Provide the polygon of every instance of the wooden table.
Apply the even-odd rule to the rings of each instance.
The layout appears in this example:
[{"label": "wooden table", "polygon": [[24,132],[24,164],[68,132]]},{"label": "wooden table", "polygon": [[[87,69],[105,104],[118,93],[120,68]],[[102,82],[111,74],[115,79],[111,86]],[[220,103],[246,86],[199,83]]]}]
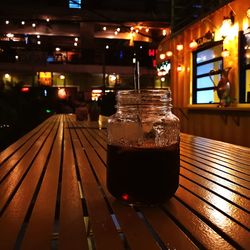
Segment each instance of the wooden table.
[{"label": "wooden table", "polygon": [[185,134],[181,134],[181,158],[180,185],[174,197],[161,206],[139,208],[122,205],[109,194],[105,186],[106,140],[106,129],[98,129],[97,123],[83,122],[76,122],[75,115],[56,115],[51,117],[16,142],[0,153],[0,250],[11,249],[105,249],[109,250],[128,249],[150,250],[159,249],[250,249],[250,201],[250,149],[221,142]]}]

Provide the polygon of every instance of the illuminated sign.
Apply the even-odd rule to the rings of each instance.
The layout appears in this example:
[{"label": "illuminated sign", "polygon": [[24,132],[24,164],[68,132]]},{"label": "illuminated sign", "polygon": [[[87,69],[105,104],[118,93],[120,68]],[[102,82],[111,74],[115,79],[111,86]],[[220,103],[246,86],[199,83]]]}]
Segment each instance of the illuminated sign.
[{"label": "illuminated sign", "polygon": [[51,86],[52,84],[52,73],[50,72],[39,72],[39,83],[42,85],[47,86]]}]

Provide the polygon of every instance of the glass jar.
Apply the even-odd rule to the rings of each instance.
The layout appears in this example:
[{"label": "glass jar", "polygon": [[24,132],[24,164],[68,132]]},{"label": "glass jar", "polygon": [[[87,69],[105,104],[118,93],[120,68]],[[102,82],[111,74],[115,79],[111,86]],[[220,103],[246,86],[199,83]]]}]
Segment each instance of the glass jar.
[{"label": "glass jar", "polygon": [[130,204],[158,204],[163,202],[173,196],[177,189],[179,184],[179,170],[180,166],[179,149],[179,137],[180,131],[179,120],[171,111],[172,106],[171,101],[171,93],[170,89],[150,90],[126,90],[118,91],[117,96],[117,111],[108,121],[108,137],[107,160],[107,187],[110,193],[118,199]]}]

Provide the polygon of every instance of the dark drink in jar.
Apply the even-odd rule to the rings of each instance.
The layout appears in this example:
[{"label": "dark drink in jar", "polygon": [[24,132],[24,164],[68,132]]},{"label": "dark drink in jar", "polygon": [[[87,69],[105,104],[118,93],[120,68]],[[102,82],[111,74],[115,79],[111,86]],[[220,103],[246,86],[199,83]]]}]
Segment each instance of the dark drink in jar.
[{"label": "dark drink in jar", "polygon": [[174,195],[179,185],[179,171],[180,167],[179,150],[179,142],[166,147],[127,147],[112,145],[108,145],[107,162],[107,186],[110,193],[118,199],[133,204],[157,204],[162,203]]},{"label": "dark drink in jar", "polygon": [[128,204],[135,205],[156,205],[164,202],[174,195],[179,185],[180,158],[179,147],[180,132],[179,119],[171,111],[171,93],[170,89],[155,89],[151,90],[124,90],[118,91],[117,98],[117,112],[109,118],[107,128],[108,136],[107,159],[107,188],[112,195],[118,199]]}]

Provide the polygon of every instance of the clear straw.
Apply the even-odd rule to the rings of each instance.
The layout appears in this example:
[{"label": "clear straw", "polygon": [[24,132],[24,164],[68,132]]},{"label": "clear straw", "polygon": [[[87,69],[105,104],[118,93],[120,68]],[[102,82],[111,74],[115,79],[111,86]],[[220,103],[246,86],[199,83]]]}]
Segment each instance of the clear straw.
[{"label": "clear straw", "polygon": [[139,92],[140,88],[140,69],[139,62],[138,60],[136,65],[137,71],[137,89]]},{"label": "clear straw", "polygon": [[135,91],[141,92],[139,91],[140,89],[140,64],[138,60],[136,60],[134,70],[134,80],[133,78],[134,82],[134,87]]}]

